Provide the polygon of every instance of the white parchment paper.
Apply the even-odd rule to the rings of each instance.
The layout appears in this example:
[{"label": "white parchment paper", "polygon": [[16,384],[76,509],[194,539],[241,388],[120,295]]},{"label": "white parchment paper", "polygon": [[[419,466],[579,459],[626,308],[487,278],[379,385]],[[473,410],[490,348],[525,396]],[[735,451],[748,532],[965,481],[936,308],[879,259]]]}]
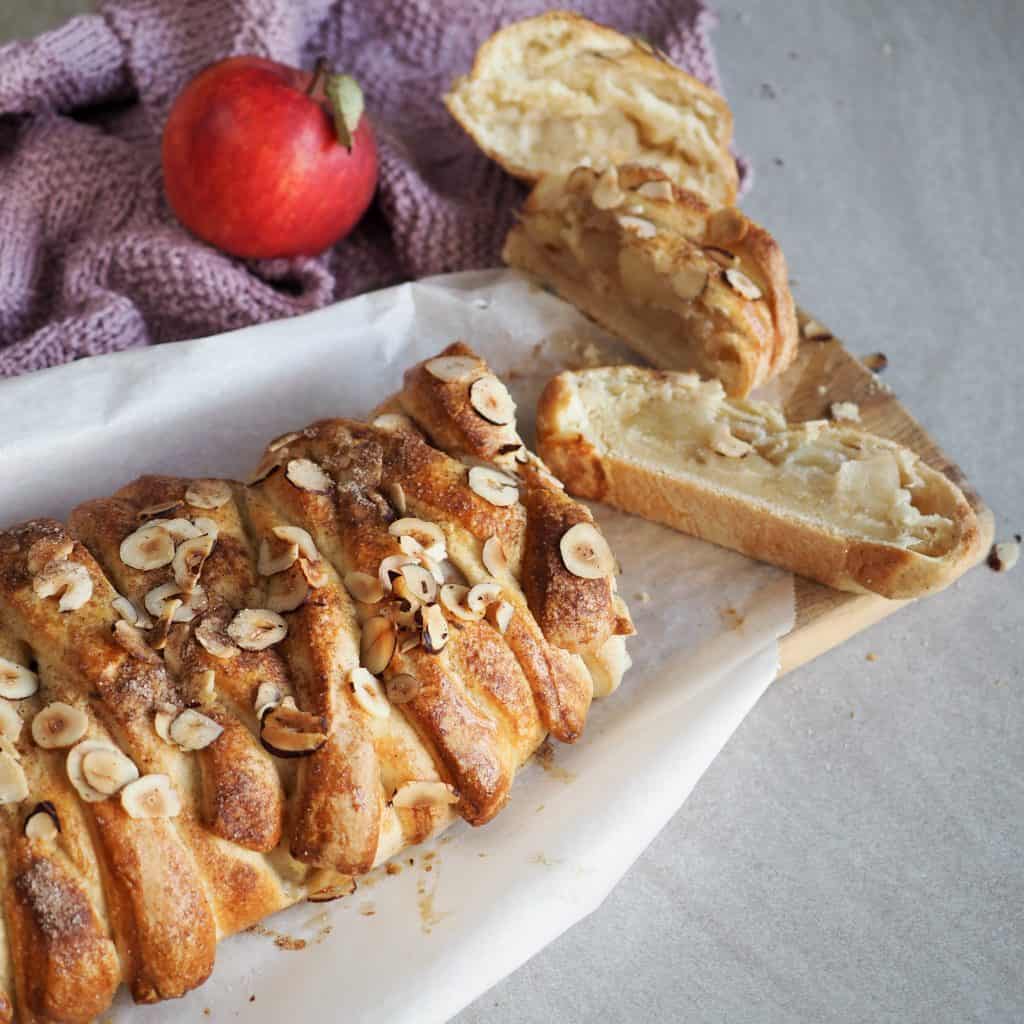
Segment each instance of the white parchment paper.
[{"label": "white parchment paper", "polygon": [[[228,1020],[433,1022],[446,1019],[595,908],[683,801],[777,671],[777,639],[793,626],[791,576],[638,519],[598,506],[595,511],[624,569],[618,587],[631,606],[639,635],[629,643],[635,664],[617,694],[594,705],[583,740],[557,749],[520,773],[509,805],[493,823],[476,830],[460,824],[436,842],[402,855],[399,874],[374,873],[349,898],[326,905],[301,904],[265,922],[265,928],[223,942],[213,979],[181,1002],[137,1009],[122,995],[111,1018],[116,1021]],[[0,383],[0,524],[45,514],[63,517],[77,501],[107,494],[141,472],[243,476],[252,469],[267,439],[325,415],[360,416],[399,387],[402,369],[459,337],[469,342],[510,382],[528,438],[536,396],[547,377],[564,366],[625,356],[608,337],[566,305],[508,270],[444,276],[363,296],[312,314],[212,338],[102,357]]]}]

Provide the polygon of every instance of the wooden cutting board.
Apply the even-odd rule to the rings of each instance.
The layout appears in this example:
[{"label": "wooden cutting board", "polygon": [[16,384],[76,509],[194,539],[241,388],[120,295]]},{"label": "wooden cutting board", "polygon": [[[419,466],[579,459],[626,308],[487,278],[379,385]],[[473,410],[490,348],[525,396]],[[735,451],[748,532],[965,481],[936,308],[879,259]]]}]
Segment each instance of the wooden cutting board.
[{"label": "wooden cutting board", "polygon": [[[827,340],[803,340],[794,363],[772,387],[783,404],[788,419],[795,421],[828,418],[831,403],[841,401],[858,403],[862,428],[908,446],[930,465],[943,472],[959,485],[977,513],[982,534],[982,559],[991,546],[994,529],[993,516],[953,462],[893,394],[884,381],[847,350],[839,339],[832,337]],[[908,601],[890,601],[874,595],[849,594],[797,577],[795,581],[796,626],[780,643],[781,674],[808,661],[903,607]],[[800,311],[801,328],[809,317]]]}]

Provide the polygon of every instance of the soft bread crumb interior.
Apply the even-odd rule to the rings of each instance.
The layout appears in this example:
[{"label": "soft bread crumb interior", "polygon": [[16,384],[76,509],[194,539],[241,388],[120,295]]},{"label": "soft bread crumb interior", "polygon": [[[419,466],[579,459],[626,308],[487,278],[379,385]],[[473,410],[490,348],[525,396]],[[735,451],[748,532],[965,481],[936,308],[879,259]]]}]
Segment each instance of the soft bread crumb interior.
[{"label": "soft bread crumb interior", "polygon": [[954,543],[954,523],[939,511],[948,505],[948,494],[939,475],[925,467],[915,454],[886,440],[822,421],[789,426],[780,410],[767,403],[726,398],[719,381],[702,381],[694,374],[664,374],[653,380],[648,372],[634,368],[617,368],[614,373],[600,371],[576,375],[580,406],[575,411],[583,434],[605,451],[656,472],[699,479],[704,484],[807,521],[833,533],[840,532],[855,538],[879,541],[933,557],[941,557]]},{"label": "soft bread crumb interior", "polygon": [[574,166],[592,161],[613,164],[632,161],[658,166],[679,184],[717,203],[731,201],[731,191],[722,178],[722,131],[718,112],[681,77],[656,75],[622,67],[619,60],[637,52],[634,44],[623,36],[621,43],[577,37],[580,30],[575,23],[555,21],[532,29],[523,45],[523,34],[510,31],[497,39],[481,78],[460,80],[450,99],[457,114],[472,124],[482,146],[537,178],[545,174],[567,174]]}]

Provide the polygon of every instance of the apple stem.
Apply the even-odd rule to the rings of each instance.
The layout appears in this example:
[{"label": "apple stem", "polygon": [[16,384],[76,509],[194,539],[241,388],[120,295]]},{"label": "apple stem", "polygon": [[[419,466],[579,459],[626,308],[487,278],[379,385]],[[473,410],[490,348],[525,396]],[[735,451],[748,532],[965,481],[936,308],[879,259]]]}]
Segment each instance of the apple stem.
[{"label": "apple stem", "polygon": [[316,92],[328,68],[328,63],[326,58],[322,56],[317,59],[314,67],[311,79],[306,91],[306,95],[312,97]]}]

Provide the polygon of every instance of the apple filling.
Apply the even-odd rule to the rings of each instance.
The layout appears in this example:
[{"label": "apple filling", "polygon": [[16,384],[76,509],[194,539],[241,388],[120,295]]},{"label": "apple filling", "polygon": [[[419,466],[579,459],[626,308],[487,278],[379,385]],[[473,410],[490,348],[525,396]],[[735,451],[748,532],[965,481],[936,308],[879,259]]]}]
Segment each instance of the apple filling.
[{"label": "apple filling", "polygon": [[691,472],[707,484],[832,530],[838,527],[854,536],[888,543],[926,555],[941,556],[954,542],[954,523],[936,510],[944,506],[944,496],[933,473],[924,473],[919,458],[898,445],[851,428],[821,421],[789,425],[778,407],[759,401],[727,399],[719,381],[703,381],[693,374],[666,375],[655,387],[637,387],[624,368],[616,378],[586,373],[579,378],[580,397],[587,409],[596,444],[658,472]]}]

